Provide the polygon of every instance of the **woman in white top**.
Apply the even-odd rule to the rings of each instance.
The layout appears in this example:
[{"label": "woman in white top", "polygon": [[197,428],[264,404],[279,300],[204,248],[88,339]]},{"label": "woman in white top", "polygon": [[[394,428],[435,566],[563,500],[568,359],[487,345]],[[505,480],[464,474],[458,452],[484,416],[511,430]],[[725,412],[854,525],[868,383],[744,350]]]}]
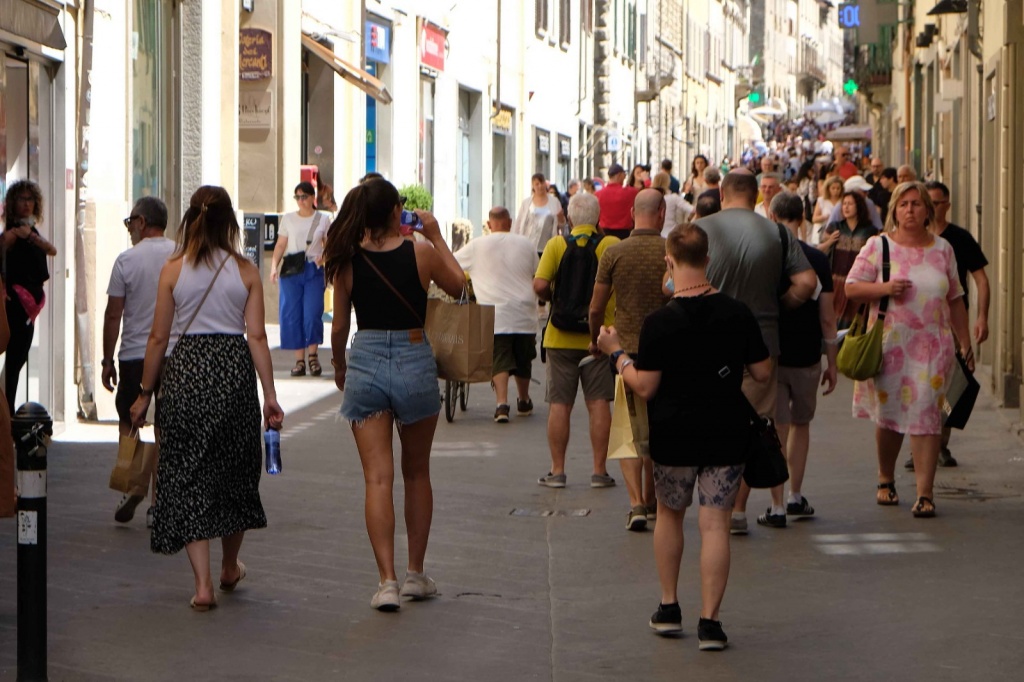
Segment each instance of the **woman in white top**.
[{"label": "woman in white top", "polygon": [[271,281],[280,283],[279,316],[281,347],[295,352],[296,364],[291,371],[291,376],[304,376],[306,372],[305,354],[308,350],[309,372],[313,376],[320,376],[323,371],[318,359],[318,348],[323,342],[323,322],[325,282],[322,257],[324,241],[330,220],[315,209],[315,193],[311,183],[303,182],[296,186],[294,198],[298,204],[298,211],[282,215],[272,260]]},{"label": "woman in white top", "polygon": [[547,193],[547,182],[543,173],[535,173],[531,179],[532,190],[531,196],[522,202],[512,227],[512,233],[525,236],[533,242],[538,253],[542,252],[548,241],[559,233],[566,223],[561,204],[557,198]]},{"label": "woman in white top", "polygon": [[814,246],[820,243],[822,229],[828,224],[830,215],[833,209],[840,202],[843,192],[843,180],[837,176],[833,176],[825,181],[822,193],[817,200],[812,218],[813,229],[807,243]]},{"label": "woman in white top", "polygon": [[[179,230],[177,251],[161,270],[153,325],[147,345],[140,395],[130,410],[132,423],[139,428],[143,425],[172,332],[179,337],[162,373],[160,410],[161,440],[157,479],[158,495],[150,546],[155,553],[173,554],[185,547],[194,573],[195,593],[189,605],[201,612],[216,606],[211,575],[209,539],[221,537],[223,554],[219,589],[230,593],[245,576],[245,567],[237,558],[246,530],[265,527],[267,522],[258,491],[261,469],[261,426],[280,430],[284,414],[276,398],[272,363],[265,330],[263,290],[259,270],[239,252],[240,230],[230,198],[222,187],[202,186],[193,194]],[[265,399],[261,417],[256,382],[258,374]]]},{"label": "woman in white top", "polygon": [[693,159],[691,163],[691,172],[683,186],[683,195],[692,195],[694,202],[700,194],[708,189],[708,185],[704,177],[704,172],[709,164],[707,157],[702,154],[698,154]]},{"label": "woman in white top", "polygon": [[662,233],[664,238],[678,225],[688,222],[690,216],[693,212],[693,206],[680,195],[671,193],[669,189],[671,178],[669,174],[663,171],[656,174],[652,181],[652,188],[661,191],[665,198],[666,210]]}]

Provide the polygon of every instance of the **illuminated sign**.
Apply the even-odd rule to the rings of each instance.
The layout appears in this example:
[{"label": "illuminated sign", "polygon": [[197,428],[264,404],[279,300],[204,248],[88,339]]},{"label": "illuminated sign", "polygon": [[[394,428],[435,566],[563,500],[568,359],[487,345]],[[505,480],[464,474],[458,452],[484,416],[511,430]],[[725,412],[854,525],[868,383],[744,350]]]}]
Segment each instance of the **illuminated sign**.
[{"label": "illuminated sign", "polygon": [[365,26],[365,55],[368,60],[384,64],[390,63],[390,31],[389,27],[370,21],[366,21]]},{"label": "illuminated sign", "polygon": [[860,12],[860,6],[854,3],[847,3],[839,5],[838,10],[839,23],[842,28],[847,29],[855,29],[861,27]]}]

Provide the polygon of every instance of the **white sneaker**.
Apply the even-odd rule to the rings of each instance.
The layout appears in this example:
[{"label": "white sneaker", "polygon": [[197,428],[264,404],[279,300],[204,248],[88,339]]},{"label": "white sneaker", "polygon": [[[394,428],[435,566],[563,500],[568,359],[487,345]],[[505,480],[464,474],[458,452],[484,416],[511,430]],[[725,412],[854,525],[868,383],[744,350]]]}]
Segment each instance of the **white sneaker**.
[{"label": "white sneaker", "polygon": [[400,602],[398,584],[396,580],[390,580],[380,584],[379,585],[376,592],[371,600],[371,607],[383,612],[393,612],[399,610],[400,606]]},{"label": "white sneaker", "polygon": [[405,580],[400,592],[400,596],[410,598],[415,601],[427,599],[437,595],[437,588],[435,582],[423,573],[407,572]]}]

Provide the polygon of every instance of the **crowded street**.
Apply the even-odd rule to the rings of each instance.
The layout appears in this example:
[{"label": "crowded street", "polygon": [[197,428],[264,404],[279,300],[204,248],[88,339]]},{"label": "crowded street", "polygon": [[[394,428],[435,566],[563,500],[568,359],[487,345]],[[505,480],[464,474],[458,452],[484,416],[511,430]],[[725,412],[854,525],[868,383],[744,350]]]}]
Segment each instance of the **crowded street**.
[{"label": "crowded street", "polygon": [[[682,638],[658,638],[645,624],[658,590],[649,532],[629,533],[622,528],[625,488],[591,489],[585,482],[589,460],[583,419],[574,422],[565,490],[541,489],[534,480],[547,460],[543,403],[532,416],[494,425],[487,385],[473,385],[467,411],[439,424],[433,452],[434,524],[428,555],[440,597],[384,615],[366,607],[366,586],[377,578],[363,523],[362,474],[348,427],[336,418],[341,396],[329,379],[292,379],[278,369],[279,400],[288,412],[282,447],[283,471],[260,484],[270,526],[248,534],[243,550],[250,576],[205,619],[182,607],[190,595],[186,558],[152,555],[142,514],[121,527],[109,519],[117,495],[106,487],[115,428],[91,426],[50,445],[49,680],[328,680],[678,680],[690,670],[707,680],[864,680],[893,675],[905,680],[1010,680],[1023,661],[1019,608],[1024,590],[1014,578],[1024,555],[1018,524],[1024,509],[1024,460],[1007,415],[984,396],[972,418],[971,438],[953,435],[959,468],[939,470],[936,486],[942,522],[921,523],[902,508],[880,508],[873,500],[874,454],[870,424],[850,418],[850,381],[842,380],[835,394],[818,402],[805,489],[818,508],[817,516],[782,529],[754,527],[748,536],[734,538],[731,583],[721,616],[734,643],[727,657],[700,656],[687,618]],[[0,679],[14,679],[14,554],[3,553],[0,600]],[[685,553],[679,595],[684,612],[694,612],[699,602],[696,553]],[[687,541],[698,547],[694,518],[686,519]],[[899,469],[898,484],[911,490],[912,474]],[[15,528],[5,524],[2,542],[13,547]],[[275,350],[275,366],[288,368],[288,354]],[[768,494],[760,490],[751,497],[755,508],[764,505]]]}]

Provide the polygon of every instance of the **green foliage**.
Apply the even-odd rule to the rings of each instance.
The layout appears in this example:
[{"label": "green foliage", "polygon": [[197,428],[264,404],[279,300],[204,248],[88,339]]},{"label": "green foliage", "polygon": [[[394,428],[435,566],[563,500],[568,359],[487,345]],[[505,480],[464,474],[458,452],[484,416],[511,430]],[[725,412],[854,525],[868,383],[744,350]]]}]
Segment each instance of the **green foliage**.
[{"label": "green foliage", "polygon": [[404,186],[398,189],[400,195],[406,197],[405,209],[410,210],[431,210],[433,204],[433,200],[431,195],[426,188],[419,184],[413,184]]}]

